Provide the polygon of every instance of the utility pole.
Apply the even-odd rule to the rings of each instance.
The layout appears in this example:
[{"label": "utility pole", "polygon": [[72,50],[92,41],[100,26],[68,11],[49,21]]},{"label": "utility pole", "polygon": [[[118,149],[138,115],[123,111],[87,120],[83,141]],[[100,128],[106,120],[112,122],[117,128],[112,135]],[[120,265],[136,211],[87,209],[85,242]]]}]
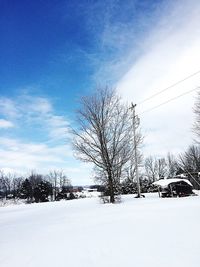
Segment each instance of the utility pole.
[{"label": "utility pole", "polygon": [[132,121],[133,129],[134,145],[134,149],[135,165],[136,175],[137,185],[137,189],[138,193],[137,197],[139,198],[141,197],[141,193],[140,182],[138,170],[138,159],[137,148],[136,131],[136,120],[137,118],[135,114],[135,110],[136,104],[131,103],[131,107],[130,108],[133,114]]}]

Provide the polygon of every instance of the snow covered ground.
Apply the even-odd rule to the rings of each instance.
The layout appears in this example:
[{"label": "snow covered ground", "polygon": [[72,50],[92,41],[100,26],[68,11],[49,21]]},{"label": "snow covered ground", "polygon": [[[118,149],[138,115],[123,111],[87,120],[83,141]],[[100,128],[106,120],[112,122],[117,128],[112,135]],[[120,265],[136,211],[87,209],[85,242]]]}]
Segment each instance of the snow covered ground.
[{"label": "snow covered ground", "polygon": [[36,204],[26,205],[25,204],[9,206],[0,208],[0,267],[64,267],[68,266],[75,267],[97,267],[102,266],[116,267],[120,266],[127,267],[139,266],[146,267],[200,267],[199,251],[200,247],[200,232],[199,228],[200,220],[200,196],[193,197],[169,199],[159,199],[157,194],[147,194],[146,198],[142,199],[135,199],[131,196],[123,197],[123,202],[120,204],[99,204],[98,198],[89,198],[66,201]]}]

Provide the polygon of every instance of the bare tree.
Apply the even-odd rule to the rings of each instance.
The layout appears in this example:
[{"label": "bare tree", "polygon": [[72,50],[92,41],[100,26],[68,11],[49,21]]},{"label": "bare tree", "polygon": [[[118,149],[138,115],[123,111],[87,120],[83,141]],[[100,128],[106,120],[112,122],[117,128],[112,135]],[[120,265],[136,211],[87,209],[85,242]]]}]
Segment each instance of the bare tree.
[{"label": "bare tree", "polygon": [[13,178],[11,173],[5,174],[1,169],[0,174],[0,188],[4,194],[5,198],[11,193],[12,185],[12,178]]},{"label": "bare tree", "polygon": [[146,175],[150,181],[155,182],[158,177],[158,163],[157,159],[151,156],[149,156],[149,157],[145,159],[145,163],[144,163],[146,174]]},{"label": "bare tree", "polygon": [[39,174],[38,175],[35,171],[31,171],[31,173],[28,179],[29,179],[30,182],[33,188],[35,188],[38,184],[39,183],[43,180],[43,175]]},{"label": "bare tree", "polygon": [[64,186],[71,185],[71,183],[70,181],[64,173],[63,170],[53,170],[52,172],[51,170],[47,176],[47,180],[52,184],[53,192],[53,199],[56,200],[58,193],[61,187],[62,188]]},{"label": "bare tree", "polygon": [[167,171],[166,167],[167,167],[166,161],[165,158],[161,158],[157,160],[158,172],[158,177],[159,179],[164,178],[165,178]]},{"label": "bare tree", "polygon": [[106,89],[99,89],[94,95],[81,98],[81,107],[77,113],[79,128],[78,130],[73,130],[74,136],[74,140],[73,142],[77,157],[83,161],[88,162],[92,162],[100,172],[102,176],[102,180],[109,187],[110,197],[110,202],[115,203],[115,197],[114,199],[116,181],[119,181],[123,170],[123,168],[130,159],[132,149],[131,148],[131,142],[132,138],[131,131],[131,122],[128,108],[122,104],[120,99],[113,90]]},{"label": "bare tree", "polygon": [[0,170],[0,191],[2,195],[2,196],[6,196],[6,190],[7,192],[6,188],[5,181],[5,176],[3,170]]},{"label": "bare tree", "polygon": [[149,180],[153,182],[157,179],[164,178],[171,178],[175,176],[179,169],[179,166],[177,161],[173,155],[169,153],[166,155],[168,156],[158,159],[154,157],[150,156],[145,160],[145,167],[146,175],[149,179]]},{"label": "bare tree", "polygon": [[200,189],[200,179],[199,175],[200,169],[200,146],[197,146],[191,145],[186,152],[181,154],[179,157],[179,161],[178,161],[180,172],[185,173],[190,181],[194,186],[196,189]]},{"label": "bare tree", "polygon": [[23,179],[20,177],[16,177],[18,176],[14,173],[4,173],[1,169],[0,171],[0,190],[3,194],[5,198],[6,197],[11,193],[14,198],[19,194],[21,183]]},{"label": "bare tree", "polygon": [[188,172],[199,172],[200,170],[200,146],[195,146],[193,145],[189,147],[188,150],[179,156],[179,166],[183,171]]},{"label": "bare tree", "polygon": [[66,175],[63,170],[60,170],[59,173],[58,177],[59,175],[59,184],[60,188],[67,186],[70,186],[71,185],[71,181],[70,180]]},{"label": "bare tree", "polygon": [[21,186],[24,180],[23,177],[18,177],[14,176],[12,180],[12,188],[13,196],[14,198],[19,197],[20,193]]},{"label": "bare tree", "polygon": [[179,168],[178,163],[175,157],[170,153],[168,153],[166,159],[166,166],[167,174],[167,178],[171,178],[175,176],[177,173]]}]

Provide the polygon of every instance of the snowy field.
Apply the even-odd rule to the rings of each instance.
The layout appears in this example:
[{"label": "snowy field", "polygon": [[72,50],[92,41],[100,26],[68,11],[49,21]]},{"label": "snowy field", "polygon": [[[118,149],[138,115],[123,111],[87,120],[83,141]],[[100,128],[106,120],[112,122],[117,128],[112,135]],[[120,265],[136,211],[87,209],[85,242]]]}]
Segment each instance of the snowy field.
[{"label": "snowy field", "polygon": [[131,196],[123,197],[123,202],[120,204],[99,204],[98,198],[91,198],[68,201],[46,203],[26,205],[25,204],[9,206],[0,208],[0,267],[64,267],[68,266],[73,267],[123,267],[147,267],[200,267],[200,231],[199,227],[200,223],[200,196],[193,197],[170,199],[159,199],[157,194],[147,194],[146,199],[135,199]]}]

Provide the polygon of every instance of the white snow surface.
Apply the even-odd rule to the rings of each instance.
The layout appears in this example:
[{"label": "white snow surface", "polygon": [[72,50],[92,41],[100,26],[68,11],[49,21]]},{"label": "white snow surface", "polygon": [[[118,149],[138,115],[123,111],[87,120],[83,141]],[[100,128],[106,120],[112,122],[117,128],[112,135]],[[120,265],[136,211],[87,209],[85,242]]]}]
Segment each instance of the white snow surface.
[{"label": "white snow surface", "polygon": [[192,186],[191,182],[190,181],[186,179],[172,178],[170,179],[161,179],[157,181],[154,182],[153,185],[164,187],[168,186],[170,184],[176,182],[184,181],[185,182],[191,186]]},{"label": "white snow surface", "polygon": [[199,251],[200,245],[200,232],[199,228],[200,218],[200,196],[180,198],[158,198],[157,194],[146,194],[146,198],[139,199],[135,199],[131,196],[122,197],[122,203],[118,204],[100,204],[98,198],[88,198],[69,201],[64,201],[47,203],[14,205],[0,208],[0,267],[64,267],[68,266],[75,267],[131,267],[135,266],[148,267],[200,267]]}]

